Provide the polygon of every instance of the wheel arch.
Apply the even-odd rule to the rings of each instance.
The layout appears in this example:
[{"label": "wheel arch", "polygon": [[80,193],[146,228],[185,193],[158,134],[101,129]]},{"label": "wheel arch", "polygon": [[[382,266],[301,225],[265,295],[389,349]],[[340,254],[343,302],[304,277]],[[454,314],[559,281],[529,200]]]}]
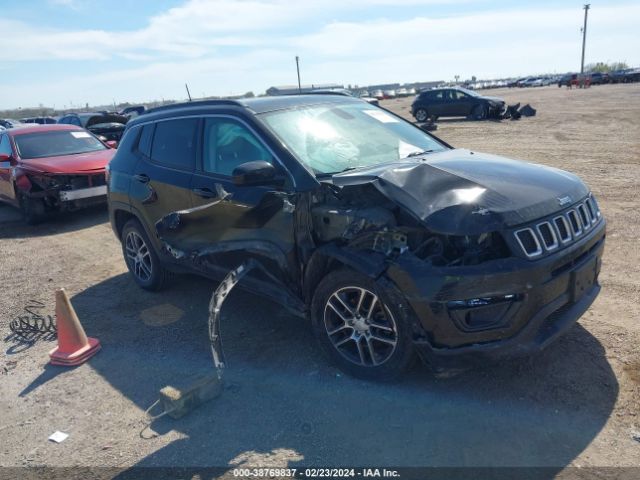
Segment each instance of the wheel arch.
[{"label": "wheel arch", "polygon": [[142,216],[135,208],[123,205],[112,205],[109,206],[112,211],[113,220],[112,223],[114,232],[121,241],[122,231],[127,222],[133,219],[137,220],[140,224],[145,232],[156,253],[163,260],[161,253],[162,247],[155,231],[149,229]]},{"label": "wheel arch", "polygon": [[303,293],[305,303],[310,304],[315,290],[322,279],[331,272],[343,267],[348,267],[373,279],[377,279],[386,270],[387,266],[384,255],[374,252],[358,250],[347,247],[343,247],[333,244],[327,244],[317,249],[312,255],[307,264],[303,278]]},{"label": "wheel arch", "polygon": [[138,217],[129,211],[122,209],[116,209],[113,214],[114,218],[114,230],[118,238],[121,239],[123,230],[125,225],[128,221],[132,219],[136,219],[139,221]]}]

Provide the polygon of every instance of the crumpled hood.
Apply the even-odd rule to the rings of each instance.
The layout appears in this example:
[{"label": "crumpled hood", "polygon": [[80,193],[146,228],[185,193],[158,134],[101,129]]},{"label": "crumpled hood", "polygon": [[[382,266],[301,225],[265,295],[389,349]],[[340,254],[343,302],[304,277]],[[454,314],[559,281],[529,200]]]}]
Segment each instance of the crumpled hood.
[{"label": "crumpled hood", "polygon": [[86,123],[85,128],[88,128],[97,125],[111,123],[115,123],[124,125],[128,122],[129,118],[123,115],[115,114],[107,114],[103,115],[96,115],[89,118]]},{"label": "crumpled hood", "polygon": [[588,194],[588,189],[578,177],[570,173],[554,168],[461,149],[456,149],[347,172],[333,176],[332,180],[335,185],[341,186],[358,185],[370,183],[389,199],[406,210],[432,230],[443,234],[470,235],[512,227],[549,215],[582,198]]},{"label": "crumpled hood", "polygon": [[112,123],[102,123],[94,124],[86,128],[90,131],[94,133],[105,131],[123,131],[126,127],[124,124],[111,122]]},{"label": "crumpled hood", "polygon": [[104,170],[106,166],[117,151],[113,149],[102,150],[80,154],[59,156],[33,159],[22,159],[20,166],[27,169],[46,173],[67,174],[97,173]]}]

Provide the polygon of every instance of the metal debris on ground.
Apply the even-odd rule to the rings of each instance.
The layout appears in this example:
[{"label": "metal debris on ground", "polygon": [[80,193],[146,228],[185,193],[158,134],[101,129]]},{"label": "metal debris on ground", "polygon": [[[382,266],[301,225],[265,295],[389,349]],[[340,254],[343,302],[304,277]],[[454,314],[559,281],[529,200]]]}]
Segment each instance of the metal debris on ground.
[{"label": "metal debris on ground", "polygon": [[419,122],[415,124],[420,128],[425,131],[434,131],[438,128],[435,122],[431,120],[426,121],[428,122]]},{"label": "metal debris on ground", "polygon": [[498,119],[505,119],[518,120],[523,116],[527,117],[531,117],[536,115],[537,111],[529,104],[520,107],[520,103],[517,103],[513,105],[508,105],[502,114],[498,115]]},{"label": "metal debris on ground", "polygon": [[45,316],[37,312],[44,308],[45,304],[36,300],[29,300],[24,309],[27,315],[22,315],[10,322],[9,327],[11,331],[20,342],[31,343],[39,339],[47,340],[51,340],[55,339],[57,332],[56,322],[54,317],[50,315]]},{"label": "metal debris on ground", "polygon": [[521,115],[518,111],[520,107],[520,103],[515,104],[507,106],[506,110],[504,112],[500,117],[502,119],[509,119],[516,120],[520,119]]},{"label": "metal debris on ground", "polygon": [[69,434],[60,431],[56,431],[48,437],[48,440],[52,441],[56,443],[60,443],[67,439],[69,435]]},{"label": "metal debris on ground", "polygon": [[225,365],[225,361],[220,332],[220,313],[223,302],[237,283],[248,273],[254,268],[259,265],[255,260],[250,259],[229,272],[213,293],[209,305],[209,337],[214,365],[218,379],[222,380],[223,372]]},{"label": "metal debris on ground", "polygon": [[518,111],[519,114],[523,116],[529,117],[537,115],[536,114],[537,110],[533,108],[530,104],[526,104],[525,106],[521,107]]},{"label": "metal debris on ground", "polygon": [[[237,283],[252,270],[257,267],[270,277],[269,272],[254,259],[250,259],[229,272],[213,293],[209,305],[209,316],[208,325],[210,345],[216,374],[197,374],[182,379],[176,384],[163,387],[159,393],[159,399],[146,410],[147,420],[145,428],[139,433],[142,439],[154,438],[145,436],[144,432],[152,422],[166,415],[176,419],[185,415],[202,404],[220,395],[223,388],[223,373],[225,366],[225,361],[220,332],[220,315],[223,302]],[[151,415],[150,412],[160,404],[162,412],[157,415]]]}]

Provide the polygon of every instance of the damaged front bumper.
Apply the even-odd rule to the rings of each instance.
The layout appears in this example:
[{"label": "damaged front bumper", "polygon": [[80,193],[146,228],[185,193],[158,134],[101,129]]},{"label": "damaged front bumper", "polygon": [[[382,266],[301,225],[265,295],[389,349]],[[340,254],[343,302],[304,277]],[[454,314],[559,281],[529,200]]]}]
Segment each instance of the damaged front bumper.
[{"label": "damaged front bumper", "polygon": [[95,197],[106,196],[107,194],[107,189],[106,185],[99,186],[93,187],[76,190],[60,191],[59,193],[59,197],[61,201],[68,201],[77,200]]},{"label": "damaged front bumper", "polygon": [[107,189],[104,172],[88,175],[57,175],[31,174],[23,177],[27,180],[22,183],[21,193],[27,198],[40,199],[44,202],[45,208],[50,210],[69,211],[104,203],[107,199]]},{"label": "damaged front bumper", "polygon": [[401,255],[385,272],[404,294],[417,319],[415,343],[422,358],[435,368],[456,369],[503,358],[524,356],[542,350],[568,330],[590,306],[600,291],[598,281],[605,238],[605,222],[603,218],[586,237],[560,253],[535,261],[513,258],[490,261],[476,266],[462,267],[427,267],[419,258]]}]

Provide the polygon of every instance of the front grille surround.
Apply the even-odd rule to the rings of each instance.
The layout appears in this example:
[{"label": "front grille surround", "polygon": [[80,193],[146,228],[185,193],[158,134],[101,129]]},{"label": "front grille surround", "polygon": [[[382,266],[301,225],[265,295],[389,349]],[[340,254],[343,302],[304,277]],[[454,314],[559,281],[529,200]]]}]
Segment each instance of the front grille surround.
[{"label": "front grille surround", "polygon": [[569,222],[565,216],[558,216],[553,219],[554,225],[556,230],[559,234],[560,241],[564,244],[569,243],[572,239],[572,237]]},{"label": "front grille surround", "polygon": [[[543,249],[539,240],[533,229],[529,227],[518,230],[515,233],[516,239],[518,243],[522,249],[527,255],[532,256],[537,256],[543,253]],[[530,243],[533,243],[533,248],[531,247]]]},{"label": "front grille surround", "polygon": [[514,231],[515,240],[521,251],[527,258],[531,259],[540,257],[547,253],[551,253],[576,241],[592,229],[602,216],[597,203],[593,197],[590,196],[574,205],[555,217],[538,221]]},{"label": "front grille surround", "polygon": [[552,226],[550,222],[547,221],[540,223],[536,226],[537,231],[541,238],[543,244],[547,251],[551,251],[557,249],[559,245],[558,237],[555,230]]}]

